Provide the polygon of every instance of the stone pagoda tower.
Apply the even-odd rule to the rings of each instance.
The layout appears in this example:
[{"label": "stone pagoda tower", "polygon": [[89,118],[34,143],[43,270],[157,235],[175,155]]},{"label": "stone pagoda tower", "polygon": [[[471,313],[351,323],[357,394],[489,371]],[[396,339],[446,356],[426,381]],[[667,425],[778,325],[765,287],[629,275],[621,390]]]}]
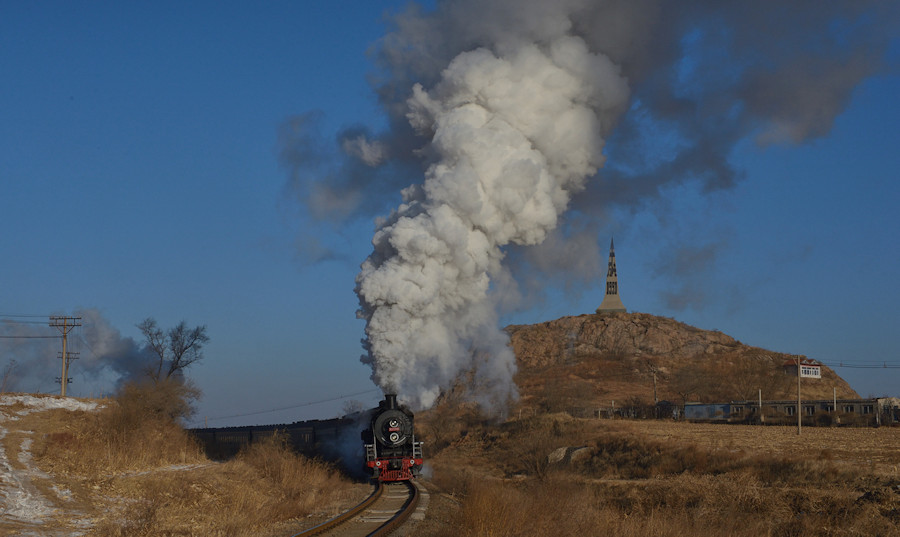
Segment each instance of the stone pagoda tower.
[{"label": "stone pagoda tower", "polygon": [[606,280],[606,289],[604,298],[596,312],[599,313],[610,313],[619,312],[623,313],[627,311],[622,302],[618,293],[617,275],[613,240],[611,238],[608,266],[608,270]]}]

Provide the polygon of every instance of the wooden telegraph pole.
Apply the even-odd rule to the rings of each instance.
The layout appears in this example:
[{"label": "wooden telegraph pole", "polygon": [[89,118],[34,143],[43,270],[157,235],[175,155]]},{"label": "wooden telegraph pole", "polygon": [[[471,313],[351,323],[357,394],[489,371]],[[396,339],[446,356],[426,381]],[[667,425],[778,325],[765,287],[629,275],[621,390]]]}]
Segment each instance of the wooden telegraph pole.
[{"label": "wooden telegraph pole", "polygon": [[70,355],[67,351],[67,335],[71,330],[77,326],[81,326],[81,317],[57,316],[50,316],[49,326],[58,328],[62,335],[62,352],[60,356],[62,359],[62,376],[60,380],[61,386],[61,396],[66,397],[67,385],[70,381],[68,377],[68,366],[71,359]]},{"label": "wooden telegraph pole", "polygon": [[802,426],[801,399],[801,371],[800,356],[798,355],[796,360],[797,362],[797,392],[798,396],[797,411],[798,420],[797,425],[797,434],[800,435]]}]

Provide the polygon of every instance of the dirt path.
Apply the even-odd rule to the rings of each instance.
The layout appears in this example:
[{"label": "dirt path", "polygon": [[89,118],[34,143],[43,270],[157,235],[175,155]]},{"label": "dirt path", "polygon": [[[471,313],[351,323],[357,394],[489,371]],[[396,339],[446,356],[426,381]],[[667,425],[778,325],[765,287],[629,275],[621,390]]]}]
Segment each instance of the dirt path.
[{"label": "dirt path", "polygon": [[17,426],[20,418],[32,412],[54,409],[89,410],[96,407],[96,403],[87,403],[69,398],[37,397],[22,395],[2,395],[0,399],[0,501],[0,535],[65,537],[82,535],[91,523],[80,513],[66,510],[66,504],[71,498],[70,492],[55,485],[47,474],[38,469],[33,463],[30,449],[32,444],[31,431],[20,430]]}]

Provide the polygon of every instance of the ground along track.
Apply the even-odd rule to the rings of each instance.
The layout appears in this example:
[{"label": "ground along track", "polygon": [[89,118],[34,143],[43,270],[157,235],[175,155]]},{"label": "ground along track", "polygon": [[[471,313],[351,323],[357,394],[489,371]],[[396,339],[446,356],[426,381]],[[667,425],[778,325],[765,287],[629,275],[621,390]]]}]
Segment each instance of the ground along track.
[{"label": "ground along track", "polygon": [[400,527],[416,509],[419,501],[419,492],[415,484],[411,482],[379,483],[372,495],[360,504],[344,513],[318,526],[294,535],[293,537],[325,536],[330,537],[384,537]]}]

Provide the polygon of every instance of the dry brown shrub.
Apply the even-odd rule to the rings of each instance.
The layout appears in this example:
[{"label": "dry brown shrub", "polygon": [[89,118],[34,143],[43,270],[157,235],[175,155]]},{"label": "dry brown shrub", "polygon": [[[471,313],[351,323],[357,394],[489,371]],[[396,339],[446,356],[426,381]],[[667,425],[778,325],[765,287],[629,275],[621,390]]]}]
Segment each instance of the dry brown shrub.
[{"label": "dry brown shrub", "polygon": [[466,486],[467,493],[460,509],[451,522],[438,536],[484,536],[511,537],[541,535],[598,535],[595,531],[600,521],[596,507],[589,495],[581,495],[571,482],[556,480],[547,480],[538,485],[524,484],[517,486],[499,481],[473,478]]},{"label": "dry brown shrub", "polygon": [[711,466],[721,464],[721,458],[690,445],[675,447],[618,435],[608,435],[594,440],[592,444],[595,449],[592,457],[579,464],[578,468],[581,472],[594,476],[632,479],[637,478],[646,478],[661,475],[679,474],[685,472],[710,472]]},{"label": "dry brown shrub", "polygon": [[44,436],[35,445],[35,456],[44,465],[58,472],[94,476],[130,470],[137,470],[167,465],[199,462],[205,460],[196,441],[189,435],[170,416],[149,411],[142,416],[129,396],[121,400],[110,400],[101,410],[92,413],[82,412],[69,413],[62,428]]},{"label": "dry brown shrub", "polygon": [[557,448],[583,445],[584,429],[582,422],[572,418],[565,414],[552,414],[550,415],[538,415],[504,424],[503,431],[492,453],[492,461],[505,470],[507,474],[522,474],[544,479],[553,469],[548,457]]},{"label": "dry brown shrub", "polygon": [[267,522],[268,508],[277,492],[250,469],[227,465],[216,466],[181,472],[159,472],[131,477],[111,483],[108,490],[122,497],[119,507],[98,523],[89,534],[95,537],[121,537],[130,536],[145,537],[161,535],[199,535],[222,536],[255,535],[261,526]]},{"label": "dry brown shrub", "polygon": [[238,455],[236,462],[253,468],[265,479],[272,483],[278,492],[277,504],[271,516],[280,520],[310,513],[323,502],[336,501],[349,487],[349,482],[342,478],[337,470],[330,464],[317,459],[311,459],[294,453],[290,447],[285,436],[276,434],[266,440],[252,444]]},{"label": "dry brown shrub", "polygon": [[480,479],[484,479],[484,475],[479,475],[464,466],[456,465],[458,466],[441,466],[440,471],[436,471],[430,481],[440,490],[453,496],[465,496],[468,492],[468,486],[472,483]]},{"label": "dry brown shrub", "polygon": [[190,417],[193,413],[193,402],[197,400],[201,394],[200,390],[189,381],[168,379],[157,381],[145,380],[128,383],[121,388],[115,399],[116,403],[115,412],[110,416],[116,419],[111,425],[128,426],[135,421],[142,421],[148,419],[167,419],[173,421],[182,418]]},{"label": "dry brown shrub", "polygon": [[97,412],[73,412],[60,410],[41,413],[49,416],[65,414],[58,426],[45,428],[53,431],[39,439],[35,446],[35,455],[43,464],[56,471],[90,476],[176,464],[205,461],[197,442],[175,421],[186,412],[198,392],[188,384],[169,382],[133,384],[124,386],[117,397],[106,401]]},{"label": "dry brown shrub", "polygon": [[428,447],[429,456],[433,456],[453,445],[461,438],[468,436],[479,436],[494,420],[483,413],[478,405],[460,400],[458,397],[450,395],[444,398],[432,409],[416,413],[416,434],[418,440],[423,440]]}]

